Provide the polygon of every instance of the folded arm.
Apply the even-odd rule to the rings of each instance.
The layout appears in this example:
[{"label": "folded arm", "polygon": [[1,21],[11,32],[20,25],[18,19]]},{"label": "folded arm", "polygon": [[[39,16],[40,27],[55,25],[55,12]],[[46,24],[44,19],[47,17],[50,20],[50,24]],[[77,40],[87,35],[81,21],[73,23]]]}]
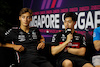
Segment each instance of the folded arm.
[{"label": "folded arm", "polygon": [[84,47],[80,47],[82,48],[67,48],[68,52],[69,53],[80,56],[84,56],[86,51],[86,48]]},{"label": "folded arm", "polygon": [[55,55],[62,51],[68,44],[71,40],[72,38],[73,40],[73,38],[72,34],[68,34],[70,35],[67,35],[67,39],[64,43],[60,44],[57,46],[52,46],[51,49],[51,54],[54,55]]}]

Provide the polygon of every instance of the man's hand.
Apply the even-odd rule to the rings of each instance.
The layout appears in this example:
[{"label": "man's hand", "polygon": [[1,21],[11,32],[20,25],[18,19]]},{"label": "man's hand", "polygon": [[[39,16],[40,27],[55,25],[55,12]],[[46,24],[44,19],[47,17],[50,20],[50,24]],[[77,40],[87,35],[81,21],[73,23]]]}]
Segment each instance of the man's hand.
[{"label": "man's hand", "polygon": [[20,52],[23,51],[24,51],[24,47],[21,45],[14,45],[13,49]]},{"label": "man's hand", "polygon": [[44,42],[40,42],[37,47],[37,50],[42,49],[44,49],[45,45],[45,43]]},{"label": "man's hand", "polygon": [[68,34],[67,37],[66,41],[69,42],[73,39],[73,35],[72,34]]}]

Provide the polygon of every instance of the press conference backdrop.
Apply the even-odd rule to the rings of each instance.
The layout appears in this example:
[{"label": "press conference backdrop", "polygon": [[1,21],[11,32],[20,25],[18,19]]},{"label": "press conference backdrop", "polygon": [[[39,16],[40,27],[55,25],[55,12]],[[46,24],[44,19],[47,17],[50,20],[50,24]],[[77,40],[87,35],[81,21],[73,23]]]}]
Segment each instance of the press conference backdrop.
[{"label": "press conference backdrop", "polygon": [[63,21],[64,23],[64,19],[63,17],[66,12],[74,12],[78,15],[78,19],[76,24],[75,27],[76,32],[81,34],[85,36],[88,42],[91,42],[92,40],[92,38],[93,30],[99,26],[100,24],[100,1],[98,0],[23,0],[23,7],[26,7],[32,9],[33,12],[32,21],[30,24],[30,26],[34,26],[38,27],[42,35],[45,37],[46,41],[47,42],[51,42],[52,35],[58,32],[62,32],[60,31],[64,30],[64,26]]}]

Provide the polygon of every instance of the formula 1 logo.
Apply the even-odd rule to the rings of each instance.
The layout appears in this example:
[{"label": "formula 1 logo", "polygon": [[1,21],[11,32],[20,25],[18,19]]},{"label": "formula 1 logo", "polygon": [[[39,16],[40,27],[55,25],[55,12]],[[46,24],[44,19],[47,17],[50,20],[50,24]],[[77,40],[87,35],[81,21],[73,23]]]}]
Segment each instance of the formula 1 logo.
[{"label": "formula 1 logo", "polygon": [[63,0],[43,0],[41,7],[41,10],[46,9],[53,8],[57,7],[55,8],[59,8],[61,5]]}]

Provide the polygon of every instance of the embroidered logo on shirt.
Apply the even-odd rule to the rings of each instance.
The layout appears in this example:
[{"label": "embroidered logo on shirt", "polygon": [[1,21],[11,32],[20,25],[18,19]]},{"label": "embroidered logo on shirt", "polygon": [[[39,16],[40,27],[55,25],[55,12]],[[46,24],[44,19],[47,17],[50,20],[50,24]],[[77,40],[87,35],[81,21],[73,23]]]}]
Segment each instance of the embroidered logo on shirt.
[{"label": "embroidered logo on shirt", "polygon": [[75,38],[75,40],[79,40],[80,37],[78,36],[74,36]]},{"label": "embroidered logo on shirt", "polygon": [[54,34],[52,38],[52,42],[55,42],[56,38],[54,38],[58,35]]},{"label": "embroidered logo on shirt", "polygon": [[18,35],[19,42],[20,40],[21,42],[26,40],[25,37],[25,35]]},{"label": "embroidered logo on shirt", "polygon": [[24,33],[21,31],[20,30],[18,37],[19,41],[21,42],[26,40],[25,37]]},{"label": "embroidered logo on shirt", "polygon": [[10,29],[4,34],[7,35],[10,33],[12,29]]},{"label": "embroidered logo on shirt", "polygon": [[65,42],[66,38],[64,34],[63,33],[61,38],[63,42],[64,40]]},{"label": "embroidered logo on shirt", "polygon": [[19,33],[20,34],[22,34],[20,35],[24,34],[21,30]]},{"label": "embroidered logo on shirt", "polygon": [[87,46],[86,45],[86,41],[84,36],[83,38],[83,45]]},{"label": "embroidered logo on shirt", "polygon": [[32,34],[33,39],[37,39],[37,36],[35,30],[34,31],[33,29]]}]

